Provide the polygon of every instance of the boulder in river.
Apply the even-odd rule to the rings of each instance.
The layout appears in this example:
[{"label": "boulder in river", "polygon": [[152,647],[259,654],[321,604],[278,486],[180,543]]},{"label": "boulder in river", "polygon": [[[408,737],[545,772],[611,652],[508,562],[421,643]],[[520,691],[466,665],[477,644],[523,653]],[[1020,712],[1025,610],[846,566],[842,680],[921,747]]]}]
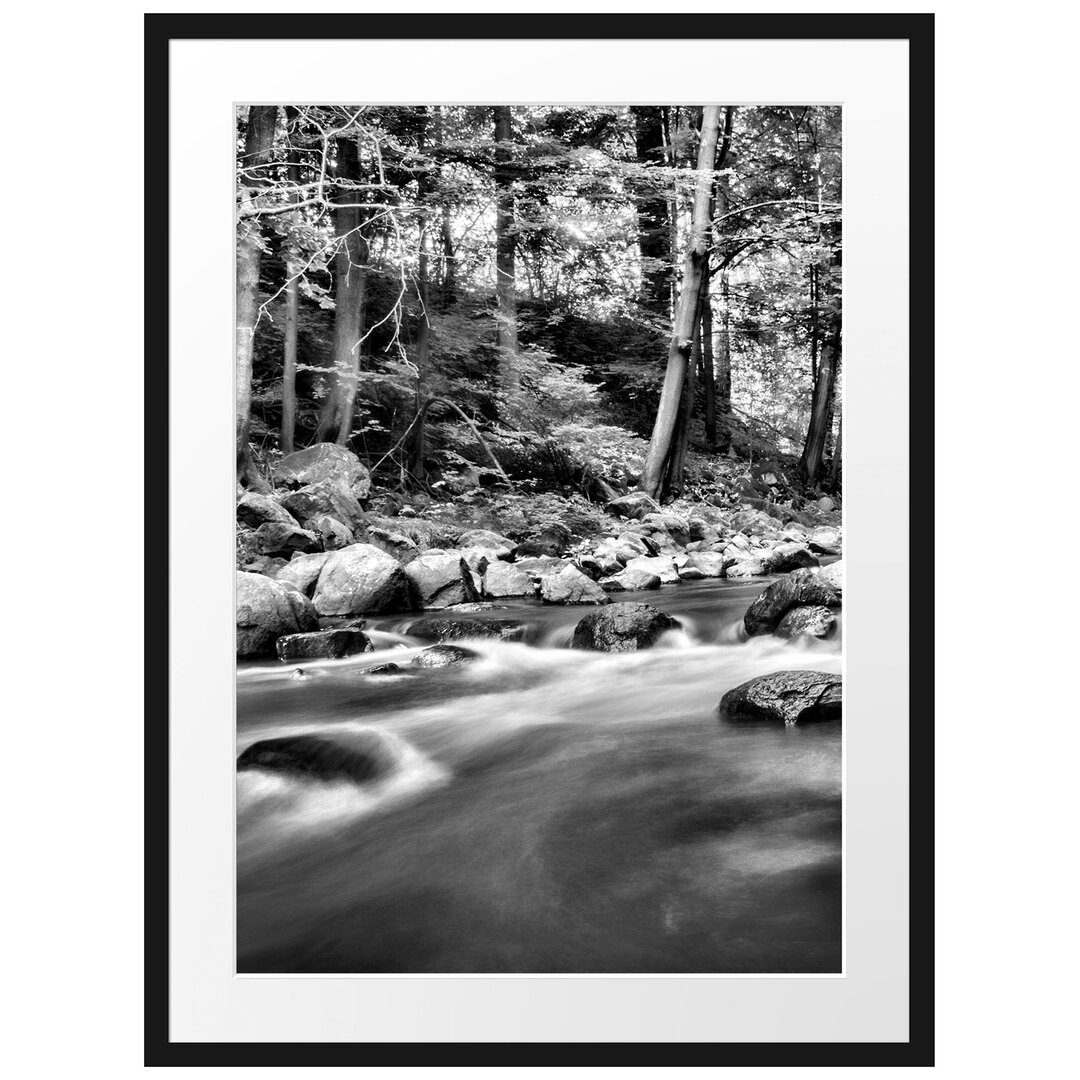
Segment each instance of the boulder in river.
[{"label": "boulder in river", "polygon": [[806,567],[814,567],[818,566],[818,560],[808,549],[805,545],[795,542],[784,542],[773,547],[764,555],[763,560],[767,573],[773,574],[787,572]]},{"label": "boulder in river", "polygon": [[540,596],[546,603],[571,604],[607,604],[609,600],[603,589],[594,581],[572,565],[566,564],[561,571],[542,577],[540,584]]},{"label": "boulder in river", "polygon": [[618,591],[638,591],[659,588],[661,584],[660,576],[650,571],[637,568],[624,568],[617,574],[599,579],[598,585],[607,592]]},{"label": "boulder in river", "polygon": [[577,623],[571,643],[573,648],[613,652],[627,652],[652,647],[664,632],[680,625],[672,617],[647,604],[630,602],[619,602],[587,615]]},{"label": "boulder in river", "polygon": [[295,551],[310,552],[318,550],[319,542],[315,534],[302,528],[294,522],[290,524],[275,521],[264,523],[254,533],[258,551],[266,556],[282,553],[290,554]]},{"label": "boulder in river", "polygon": [[744,627],[748,635],[753,636],[772,633],[790,608],[809,605],[832,606],[840,603],[840,598],[834,589],[811,569],[804,568],[791,572],[769,585],[753,602],[744,615]]},{"label": "boulder in river", "polygon": [[721,718],[731,721],[775,721],[790,725],[842,719],[842,677],[838,674],[815,671],[779,671],[749,680],[724,694],[717,709]]},{"label": "boulder in river", "polygon": [[500,561],[489,562],[483,576],[483,591],[486,596],[502,598],[536,596],[536,579],[529,573],[512,563]]},{"label": "boulder in river", "polygon": [[481,620],[447,617],[418,619],[408,624],[405,632],[412,637],[439,642],[474,639],[519,640],[525,629],[525,624],[516,620],[505,619]]},{"label": "boulder in river", "polygon": [[344,615],[412,610],[416,607],[415,594],[411,583],[400,563],[388,554],[369,544],[355,544],[331,554],[322,568],[314,593],[314,606],[320,615]]},{"label": "boulder in river", "polygon": [[817,571],[817,576],[823,581],[836,590],[837,594],[842,594],[843,570],[843,561],[840,560],[821,567]]},{"label": "boulder in river", "polygon": [[703,550],[699,550],[690,554],[682,570],[693,570],[698,572],[699,576],[709,578],[720,578],[725,576],[725,558],[721,553]]},{"label": "boulder in river", "polygon": [[275,522],[293,526],[299,524],[293,517],[274,497],[248,490],[239,498],[237,505],[237,521],[253,530],[266,523]]},{"label": "boulder in river", "polygon": [[445,644],[437,644],[423,650],[415,656],[411,662],[413,666],[428,668],[438,668],[471,661],[478,659],[479,654],[472,650],[460,646]]},{"label": "boulder in river", "polygon": [[385,774],[393,767],[394,757],[384,738],[373,732],[349,734],[347,740],[318,735],[289,736],[258,741],[243,751],[237,759],[237,771],[258,769],[293,777],[326,782],[346,780],[357,782],[371,781]]},{"label": "boulder in river", "polygon": [[480,597],[475,587],[469,566],[458,551],[428,550],[417,556],[405,568],[405,573],[412,582],[423,607],[440,608],[459,603],[478,601]]},{"label": "boulder in river", "polygon": [[319,443],[310,447],[285,456],[274,466],[273,475],[276,482],[282,486],[301,487],[328,479],[341,480],[355,498],[362,499],[369,493],[371,484],[368,471],[355,454],[340,445],[329,443]]},{"label": "boulder in river", "polygon": [[276,652],[281,661],[301,659],[338,659],[374,650],[368,635],[361,629],[341,628],[314,632],[286,635],[279,638],[276,643]]},{"label": "boulder in river", "polygon": [[791,608],[787,611],[778,624],[774,632],[776,636],[789,639],[805,636],[823,639],[832,635],[836,628],[837,622],[835,615],[828,607],[817,605],[805,605]]},{"label": "boulder in river", "polygon": [[613,500],[607,504],[605,508],[608,513],[627,518],[639,519],[650,513],[659,512],[660,506],[649,496],[645,493],[640,491],[634,491]]},{"label": "boulder in river", "polygon": [[829,555],[842,555],[842,536],[841,529],[834,526],[819,526],[809,531],[808,540],[811,551]]},{"label": "boulder in river", "polygon": [[308,596],[312,595],[316,583],[323,567],[330,556],[332,552],[318,552],[308,554],[296,553],[289,562],[275,571],[272,576],[279,582],[293,587]]},{"label": "boulder in river", "polygon": [[297,590],[260,574],[237,572],[236,592],[237,656],[241,658],[268,655],[273,655],[276,640],[283,635],[318,630],[318,617],[312,603]]},{"label": "boulder in river", "polygon": [[640,570],[654,574],[660,578],[661,584],[676,584],[679,579],[677,567],[674,559],[669,556],[660,555],[653,557],[637,557],[631,560],[626,564],[626,568],[632,570]]},{"label": "boulder in river", "polygon": [[512,565],[519,570],[529,575],[536,582],[551,573],[557,573],[565,566],[570,565],[566,561],[556,557],[547,555],[538,556],[518,557]]}]

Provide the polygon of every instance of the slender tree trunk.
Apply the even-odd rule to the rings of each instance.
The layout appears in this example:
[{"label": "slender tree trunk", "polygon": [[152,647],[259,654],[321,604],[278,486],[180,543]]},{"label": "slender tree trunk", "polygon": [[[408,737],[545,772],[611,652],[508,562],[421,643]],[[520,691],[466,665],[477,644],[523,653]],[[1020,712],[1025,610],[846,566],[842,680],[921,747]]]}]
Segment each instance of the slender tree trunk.
[{"label": "slender tree trunk", "polygon": [[[419,223],[421,232],[417,269],[417,289],[420,308],[416,348],[417,383],[416,390],[416,405],[418,413],[429,393],[430,335],[429,244],[431,215],[425,204],[432,190],[431,177],[428,172],[422,172],[418,180],[418,194],[422,209]],[[425,455],[424,423],[417,423],[410,455],[410,472],[418,482],[423,483],[425,479],[424,459]],[[421,107],[421,125],[418,137],[418,148],[421,154],[425,152],[428,121],[426,108]]]},{"label": "slender tree trunk", "polygon": [[[286,271],[282,401],[281,446],[284,453],[289,454],[295,450],[296,399],[296,380],[299,298],[299,262],[294,258],[286,258]],[[298,186],[300,182],[300,164],[293,158],[287,166],[287,178],[290,185]],[[296,110],[291,106],[286,109],[288,114],[295,116]]]},{"label": "slender tree trunk", "polygon": [[511,157],[512,127],[510,106],[494,106],[496,210],[496,340],[499,355],[499,372],[501,388],[509,403],[512,415],[516,411],[520,385],[520,375],[517,363],[517,338],[516,294],[513,173],[510,168]]},{"label": "slender tree trunk", "polygon": [[716,389],[718,410],[721,421],[721,429],[718,436],[717,447],[718,451],[725,453],[729,451],[732,439],[731,426],[731,393],[732,389],[730,311],[730,286],[728,272],[724,270],[721,276],[721,293],[723,306],[720,355],[718,368]]},{"label": "slender tree trunk", "polygon": [[668,460],[668,468],[665,483],[665,493],[673,498],[679,497],[683,492],[685,484],[685,467],[689,444],[689,439],[696,396],[696,375],[701,359],[701,333],[699,320],[694,330],[694,336],[683,395],[672,443],[672,450]]},{"label": "slender tree trunk", "polygon": [[[248,442],[250,426],[255,325],[258,317],[258,292],[261,261],[260,226],[257,216],[241,222],[237,240],[236,363],[236,441],[238,480],[247,486],[263,486],[252,464]],[[241,207],[249,205],[265,181],[261,167],[269,163],[277,117],[277,106],[252,106],[249,110],[244,152],[240,165]]]},{"label": "slender tree trunk", "polygon": [[[440,238],[442,253],[442,269],[440,282],[442,302],[444,306],[453,304],[456,298],[456,272],[455,251],[451,223],[451,208],[448,201],[444,199],[442,204]],[[435,106],[435,142],[440,152],[444,144],[443,111],[441,106]]]},{"label": "slender tree trunk", "polygon": [[833,456],[830,465],[828,483],[830,492],[836,493],[839,489],[839,484],[842,473],[842,416],[838,427]]},{"label": "slender tree trunk", "polygon": [[[811,404],[811,413],[806,440],[800,464],[804,480],[812,488],[820,482],[826,440],[831,419],[832,400],[835,387],[835,378],[840,359],[841,345],[841,318],[838,311],[832,309],[827,316],[827,330],[821,345]],[[839,257],[835,256],[833,265],[839,265]]]},{"label": "slender tree trunk", "polygon": [[[357,192],[344,187],[335,196],[334,219],[338,245],[334,260],[335,298],[335,314],[332,353],[332,387],[321,408],[317,438],[319,442],[332,438],[341,445],[346,445],[351,437],[359,372],[360,346],[364,328],[368,243],[362,232],[363,210],[349,204],[357,201]],[[355,138],[339,138],[337,142],[338,176],[345,181],[360,181],[360,172],[357,146]]]},{"label": "slender tree trunk", "polygon": [[710,289],[710,260],[707,255],[702,270],[700,333],[701,374],[704,394],[704,422],[706,443],[710,450],[715,450],[717,443],[717,419],[716,386],[713,341],[713,327],[712,304]]},{"label": "slender tree trunk", "polygon": [[707,254],[709,235],[709,208],[713,184],[713,170],[716,154],[720,114],[719,106],[705,106],[703,116],[697,163],[697,173],[690,242],[684,263],[682,287],[676,311],[674,332],[669,348],[666,373],[649,448],[639,487],[655,499],[661,494],[667,461],[672,449],[672,437],[685,383],[688,361],[698,317],[703,265]]},{"label": "slender tree trunk", "polygon": [[[638,244],[643,266],[640,301],[644,308],[666,317],[670,314],[673,273],[671,263],[669,204],[664,186],[650,180],[648,190],[637,199]],[[635,106],[631,108],[635,120],[635,146],[638,163],[659,166],[666,165],[666,145],[663,122],[663,108],[659,106]]]}]

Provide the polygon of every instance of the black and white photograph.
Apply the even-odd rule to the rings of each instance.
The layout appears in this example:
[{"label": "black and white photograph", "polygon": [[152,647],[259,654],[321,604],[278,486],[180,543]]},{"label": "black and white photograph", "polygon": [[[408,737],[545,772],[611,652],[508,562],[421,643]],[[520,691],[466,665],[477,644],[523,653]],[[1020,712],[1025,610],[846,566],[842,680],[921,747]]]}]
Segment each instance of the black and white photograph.
[{"label": "black and white photograph", "polygon": [[236,970],[240,975],[569,974],[841,975],[843,971],[843,108],[824,104],[395,105],[252,102],[236,108]]}]

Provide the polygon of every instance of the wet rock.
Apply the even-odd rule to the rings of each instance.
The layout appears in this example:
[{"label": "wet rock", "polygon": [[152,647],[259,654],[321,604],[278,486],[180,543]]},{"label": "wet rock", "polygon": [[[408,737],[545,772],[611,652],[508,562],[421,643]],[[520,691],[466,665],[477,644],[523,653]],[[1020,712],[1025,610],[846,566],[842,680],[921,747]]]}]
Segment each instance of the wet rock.
[{"label": "wet rock", "polygon": [[[840,603],[840,597],[831,586],[810,569],[799,569],[788,574],[769,585],[751,604],[744,616],[744,628],[750,636],[772,633],[789,610],[794,607],[813,605],[829,606]],[[732,573],[729,567],[728,576]]]},{"label": "wet rock", "polygon": [[648,590],[660,587],[661,583],[659,576],[647,570],[626,568],[614,575],[602,578],[598,582],[601,588],[607,592]]},{"label": "wet rock", "polygon": [[319,443],[284,457],[274,466],[273,475],[276,482],[282,486],[301,487],[329,479],[341,481],[355,498],[362,499],[369,493],[371,484],[368,471],[355,454],[343,447],[333,443]]},{"label": "wet rock", "polygon": [[842,719],[842,677],[836,674],[812,671],[780,671],[752,679],[729,691],[722,698],[718,709],[721,719],[732,721],[775,721],[789,725]]},{"label": "wet rock", "polygon": [[629,561],[626,565],[627,570],[639,570],[654,574],[660,578],[661,584],[676,584],[679,579],[677,567],[674,560],[668,556],[661,555],[652,557],[637,557]]},{"label": "wet rock", "polygon": [[411,581],[424,607],[445,607],[453,604],[477,601],[480,597],[467,564],[458,551],[433,550],[420,554],[405,566],[405,573]]},{"label": "wet rock", "polygon": [[523,597],[536,595],[536,578],[515,564],[498,561],[488,564],[483,579],[483,595],[494,597]]},{"label": "wet rock", "polygon": [[254,533],[258,552],[265,555],[290,554],[295,551],[308,552],[316,551],[320,544],[314,533],[301,528],[295,522],[291,525],[280,522],[267,522],[259,527]]},{"label": "wet rock", "polygon": [[836,628],[836,617],[828,607],[818,605],[797,606],[788,610],[778,624],[774,632],[776,636],[789,639],[806,636],[823,639],[832,635]]},{"label": "wet rock", "polygon": [[405,632],[411,636],[439,642],[474,639],[517,640],[521,638],[526,628],[524,623],[511,619],[477,620],[447,617],[416,620],[408,625]]},{"label": "wet rock", "polygon": [[246,490],[237,502],[237,521],[253,530],[264,524],[276,522],[282,524],[296,526],[298,523],[288,511],[273,497]]},{"label": "wet rock", "polygon": [[540,596],[546,603],[573,604],[605,604],[610,602],[604,591],[598,584],[568,563],[561,571],[542,577],[540,584]]},{"label": "wet rock", "polygon": [[324,565],[317,581],[314,596],[315,609],[322,615],[346,615],[411,610],[416,607],[415,593],[403,567],[391,556],[370,544],[355,544],[331,554]]},{"label": "wet rock", "polygon": [[291,586],[310,597],[323,567],[330,556],[331,552],[320,552],[308,554],[298,553],[271,575],[275,580]]},{"label": "wet rock", "polygon": [[805,567],[814,567],[818,566],[818,560],[804,545],[794,542],[780,543],[768,551],[763,558],[764,565],[767,573],[782,573]]},{"label": "wet rock", "polygon": [[698,576],[709,578],[720,578],[725,576],[725,558],[721,553],[703,550],[699,550],[690,554],[684,566],[682,571],[692,570],[697,572]]},{"label": "wet rock", "polygon": [[731,579],[743,579],[765,575],[764,563],[760,558],[752,557],[744,557],[738,559],[726,567],[726,578]]},{"label": "wet rock", "polygon": [[587,615],[577,623],[571,643],[573,648],[613,652],[627,652],[652,647],[664,632],[679,625],[677,620],[647,604],[630,602],[619,602]]},{"label": "wet rock", "polygon": [[819,526],[809,531],[808,539],[810,550],[816,552],[831,555],[842,555],[842,534],[839,528],[832,526]]},{"label": "wet rock", "polygon": [[843,570],[843,561],[839,560],[830,564],[820,567],[817,571],[817,576],[835,590],[838,594],[842,594]]},{"label": "wet rock", "polygon": [[282,635],[318,630],[317,613],[309,600],[297,590],[260,574],[237,572],[236,592],[237,657],[273,655],[275,643]]},{"label": "wet rock", "polygon": [[660,512],[660,507],[653,499],[643,492],[637,491],[620,497],[608,503],[605,508],[607,512],[617,516],[634,519],[640,519],[649,513]]},{"label": "wet rock", "polygon": [[305,486],[282,497],[282,504],[298,521],[307,522],[324,515],[353,528],[364,519],[359,501],[352,495],[344,482],[338,479],[328,478]]},{"label": "wet rock", "polygon": [[365,669],[360,673],[366,675],[383,674],[392,674],[397,673],[403,670],[397,663],[387,663],[378,665]]},{"label": "wet rock", "polygon": [[465,662],[469,662],[479,658],[479,654],[472,650],[459,646],[443,644],[427,647],[414,657],[412,661],[413,666],[428,668],[439,668]]},{"label": "wet rock", "polygon": [[357,629],[332,629],[314,632],[288,635],[279,638],[276,643],[276,650],[279,660],[284,661],[300,659],[338,659],[374,650],[373,646],[365,631]]},{"label": "wet rock", "polygon": [[294,777],[325,782],[345,780],[360,782],[374,780],[391,770],[395,759],[383,738],[372,732],[350,735],[347,741],[317,735],[302,735],[262,740],[253,744],[241,753],[237,760],[237,771],[258,769]]}]

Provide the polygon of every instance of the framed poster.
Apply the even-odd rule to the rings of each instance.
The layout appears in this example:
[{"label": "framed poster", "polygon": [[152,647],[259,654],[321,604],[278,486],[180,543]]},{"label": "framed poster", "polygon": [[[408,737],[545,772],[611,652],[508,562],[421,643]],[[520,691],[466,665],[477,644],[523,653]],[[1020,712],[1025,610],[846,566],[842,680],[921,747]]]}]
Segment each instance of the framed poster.
[{"label": "framed poster", "polygon": [[[667,1064],[675,1042],[720,1065],[932,1063],[932,722],[910,708],[931,669],[931,641],[910,637],[906,501],[913,450],[907,435],[932,420],[925,400],[909,415],[911,313],[932,311],[932,16],[693,16],[693,35],[661,36],[644,16],[578,16],[571,36],[552,38],[542,16],[394,16],[147,16],[147,185],[168,190],[168,297],[148,285],[149,326],[169,325],[168,365],[148,365],[148,394],[169,399],[170,552],[169,691],[151,690],[147,739],[147,1064],[577,1064],[582,1048],[602,1048],[607,1064]],[[154,216],[146,233],[159,257],[166,230]]]}]

